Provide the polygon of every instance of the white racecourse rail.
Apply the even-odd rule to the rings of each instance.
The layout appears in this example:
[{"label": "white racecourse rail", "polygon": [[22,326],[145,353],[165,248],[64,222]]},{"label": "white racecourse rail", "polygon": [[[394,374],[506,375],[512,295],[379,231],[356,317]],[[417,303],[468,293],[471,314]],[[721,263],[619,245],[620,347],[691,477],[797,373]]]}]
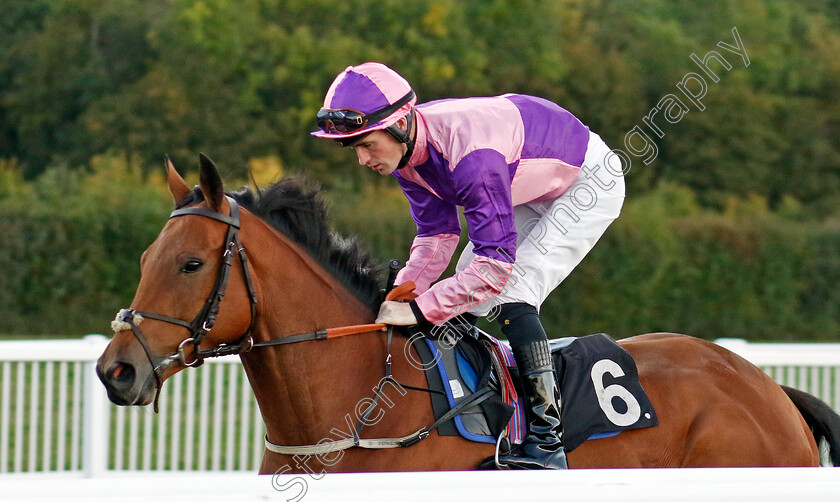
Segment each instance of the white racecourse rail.
[{"label": "white racecourse rail", "polygon": [[0,341],[0,473],[80,471],[91,477],[107,471],[257,471],[262,457],[264,426],[238,356],[210,359],[201,367],[180,373],[165,383],[160,400],[160,414],[155,415],[150,407],[121,407],[111,404],[94,370],[96,361],[109,340],[101,335],[90,335],[81,340]]},{"label": "white racecourse rail", "polygon": [[[94,372],[95,361],[105,348],[108,339],[100,335],[91,335],[80,340],[10,341],[0,343],[0,474],[62,473],[92,477],[111,477],[128,472],[173,471],[257,471],[262,454],[264,427],[238,356],[209,360],[202,367],[181,372],[166,383],[160,401],[160,415],[155,415],[150,408],[118,407],[111,404]],[[723,339],[718,342],[760,366],[778,382],[816,395],[840,411],[840,344],[755,344],[733,339]]]}]

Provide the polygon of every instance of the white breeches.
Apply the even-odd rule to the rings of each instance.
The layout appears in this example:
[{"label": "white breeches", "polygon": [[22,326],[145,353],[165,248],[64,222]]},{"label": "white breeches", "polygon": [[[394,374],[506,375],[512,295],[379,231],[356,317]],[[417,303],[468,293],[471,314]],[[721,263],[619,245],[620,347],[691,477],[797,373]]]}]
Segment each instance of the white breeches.
[{"label": "white breeches", "polygon": [[[485,316],[496,306],[507,303],[527,303],[539,309],[545,299],[572,271],[593,247],[608,227],[619,215],[625,196],[625,188],[621,161],[597,134],[591,132],[583,167],[576,181],[558,199],[520,205],[513,208],[518,233],[516,255],[512,274],[500,295],[470,310],[473,315]],[[456,267],[457,272],[466,268],[474,257],[472,243],[468,243],[461,255]]]}]

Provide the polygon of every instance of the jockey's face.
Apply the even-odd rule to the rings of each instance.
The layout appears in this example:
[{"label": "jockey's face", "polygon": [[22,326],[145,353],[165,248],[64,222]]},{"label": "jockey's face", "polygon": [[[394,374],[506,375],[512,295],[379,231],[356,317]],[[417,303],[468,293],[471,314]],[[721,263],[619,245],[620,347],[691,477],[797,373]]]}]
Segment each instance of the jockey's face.
[{"label": "jockey's face", "polygon": [[[392,174],[396,169],[407,148],[405,144],[397,142],[391,134],[381,130],[373,132],[352,145],[358,157],[359,164],[366,166],[384,176]],[[397,122],[400,126],[405,127],[406,124]]]}]

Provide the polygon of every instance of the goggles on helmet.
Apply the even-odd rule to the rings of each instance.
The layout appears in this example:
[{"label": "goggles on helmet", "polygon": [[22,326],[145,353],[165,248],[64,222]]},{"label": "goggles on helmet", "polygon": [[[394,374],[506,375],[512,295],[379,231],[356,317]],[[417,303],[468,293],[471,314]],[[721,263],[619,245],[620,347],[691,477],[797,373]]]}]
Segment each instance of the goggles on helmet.
[{"label": "goggles on helmet", "polygon": [[323,132],[332,133],[347,134],[362,130],[369,124],[375,124],[386,118],[414,98],[415,94],[411,89],[406,95],[396,102],[384,108],[371,113],[367,114],[351,109],[334,109],[322,108],[316,113],[317,125]]}]

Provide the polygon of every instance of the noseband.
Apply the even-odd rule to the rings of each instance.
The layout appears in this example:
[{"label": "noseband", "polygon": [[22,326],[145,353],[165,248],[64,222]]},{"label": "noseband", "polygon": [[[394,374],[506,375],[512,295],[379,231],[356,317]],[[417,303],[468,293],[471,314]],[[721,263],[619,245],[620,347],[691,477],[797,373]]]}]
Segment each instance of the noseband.
[{"label": "noseband", "polygon": [[[255,324],[257,299],[250,272],[246,254],[238,235],[240,223],[238,202],[226,195],[230,205],[230,216],[201,208],[185,208],[174,210],[169,219],[189,215],[197,215],[213,219],[227,224],[228,230],[222,258],[213,288],[200,311],[191,322],[151,312],[131,309],[121,309],[115,321],[127,324],[143,348],[152,367],[157,386],[154,404],[156,413],[163,379],[163,373],[174,364],[180,363],[188,367],[199,367],[206,358],[246,352],[254,345],[250,334]],[[211,331],[215,323],[227,287],[234,254],[238,255],[249,297],[250,307],[250,323],[248,329],[235,344],[223,344],[213,349],[201,349],[200,345],[207,333]],[[180,326],[189,330],[190,336],[179,344],[175,353],[165,357],[156,365],[146,338],[137,325],[145,318],[153,319]],[[187,361],[185,346],[193,346],[193,361]]]}]

